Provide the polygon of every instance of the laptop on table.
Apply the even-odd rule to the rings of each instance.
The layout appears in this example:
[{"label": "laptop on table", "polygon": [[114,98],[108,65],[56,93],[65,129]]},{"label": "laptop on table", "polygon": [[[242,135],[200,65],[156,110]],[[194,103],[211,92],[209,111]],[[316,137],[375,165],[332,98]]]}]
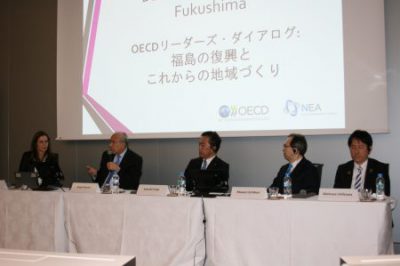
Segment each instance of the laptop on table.
[{"label": "laptop on table", "polygon": [[28,189],[40,191],[50,191],[58,189],[57,187],[51,186],[39,186],[37,174],[30,172],[16,172],[15,175],[15,187],[21,189],[26,190]]}]

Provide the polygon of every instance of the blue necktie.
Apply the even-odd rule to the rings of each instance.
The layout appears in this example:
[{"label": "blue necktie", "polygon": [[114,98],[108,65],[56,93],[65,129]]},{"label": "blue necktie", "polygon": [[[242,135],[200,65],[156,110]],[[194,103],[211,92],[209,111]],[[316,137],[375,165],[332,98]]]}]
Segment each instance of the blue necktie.
[{"label": "blue necktie", "polygon": [[117,159],[115,163],[118,165],[120,165],[121,159],[121,155],[116,155],[117,157]]},{"label": "blue necktie", "polygon": [[290,162],[289,165],[285,173],[285,176],[290,176],[291,172],[290,172],[293,166]]},{"label": "blue necktie", "polygon": [[[105,184],[109,184],[112,177],[115,173],[115,171],[109,171],[109,173],[104,183]],[[116,155],[116,159],[117,158],[115,162],[118,166],[120,164],[121,160],[121,155]]]}]

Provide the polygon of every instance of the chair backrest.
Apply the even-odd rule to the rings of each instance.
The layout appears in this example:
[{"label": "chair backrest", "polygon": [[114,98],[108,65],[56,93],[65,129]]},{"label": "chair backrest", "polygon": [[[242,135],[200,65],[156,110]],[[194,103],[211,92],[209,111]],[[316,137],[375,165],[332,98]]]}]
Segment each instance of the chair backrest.
[{"label": "chair backrest", "polygon": [[318,175],[318,188],[320,188],[322,175],[322,171],[324,164],[317,163],[313,163],[314,167],[316,167]]}]

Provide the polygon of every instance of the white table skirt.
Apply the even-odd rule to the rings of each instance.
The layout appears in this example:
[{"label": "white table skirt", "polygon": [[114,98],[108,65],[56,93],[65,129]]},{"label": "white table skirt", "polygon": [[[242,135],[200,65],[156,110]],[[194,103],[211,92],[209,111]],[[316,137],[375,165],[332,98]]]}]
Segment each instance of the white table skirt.
[{"label": "white table skirt", "polygon": [[226,198],[217,199],[205,199],[206,233],[206,252],[207,256],[206,265],[220,266],[249,265],[253,266],[262,265],[276,265],[283,266],[288,265],[321,266],[338,265],[341,256],[352,255],[370,255],[393,254],[392,229],[392,222],[390,206],[384,202],[321,202],[312,199],[304,200],[241,200]]},{"label": "white table skirt", "polygon": [[66,238],[64,224],[63,199],[62,194],[56,191],[48,192],[11,191],[3,190],[0,193],[0,248],[53,251],[63,252],[67,251]]},{"label": "white table skirt", "polygon": [[158,197],[138,196],[122,194],[118,195],[84,194],[66,193],[65,198],[66,222],[71,252],[108,254],[134,255],[137,259],[137,265],[203,265],[205,257],[205,251],[202,200],[198,198]]},{"label": "white table skirt", "polygon": [[[338,265],[340,256],[369,256],[393,253],[392,232],[392,220],[390,206],[383,202],[362,203],[358,202],[319,202],[315,200],[240,200],[227,198],[205,199],[196,198],[162,197],[143,197],[126,194],[115,195],[51,192],[4,191],[0,192],[0,248],[50,251],[124,255],[134,255],[137,259],[137,265],[202,265],[207,254],[206,265],[219,266],[230,265],[277,265],[281,266],[290,265]],[[204,234],[203,209],[207,220]]]}]

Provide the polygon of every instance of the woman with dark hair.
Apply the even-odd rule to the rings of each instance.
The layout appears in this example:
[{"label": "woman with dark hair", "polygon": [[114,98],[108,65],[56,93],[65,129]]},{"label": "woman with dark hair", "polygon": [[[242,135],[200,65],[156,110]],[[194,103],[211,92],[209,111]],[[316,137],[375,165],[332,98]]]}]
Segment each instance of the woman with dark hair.
[{"label": "woman with dark hair", "polygon": [[54,186],[61,187],[60,179],[63,179],[63,175],[58,163],[58,154],[51,152],[50,137],[46,132],[42,131],[37,131],[34,135],[31,142],[31,150],[24,153],[21,159],[19,169],[20,172],[32,172],[38,174],[38,185],[41,187]]}]

